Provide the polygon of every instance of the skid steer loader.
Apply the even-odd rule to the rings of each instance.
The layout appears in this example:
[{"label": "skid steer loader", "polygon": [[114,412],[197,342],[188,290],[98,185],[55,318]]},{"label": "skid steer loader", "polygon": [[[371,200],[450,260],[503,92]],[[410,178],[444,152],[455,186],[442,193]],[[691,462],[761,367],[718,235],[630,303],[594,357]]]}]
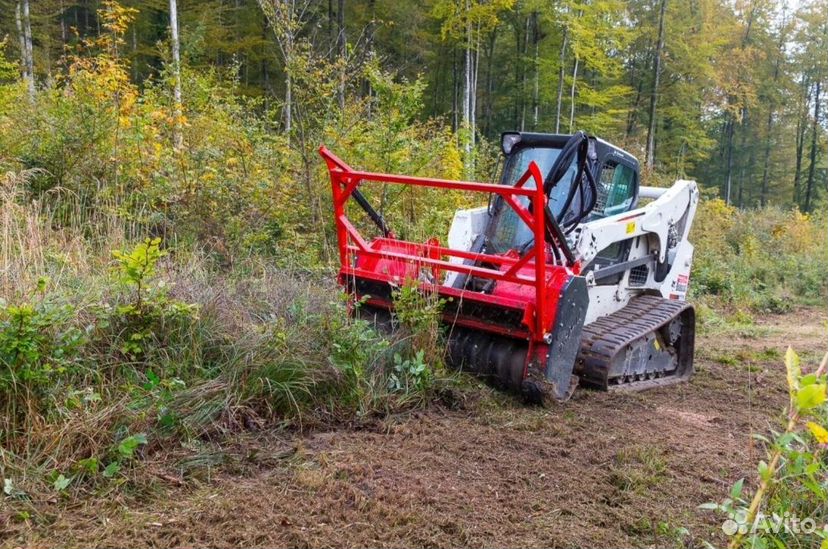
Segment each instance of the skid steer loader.
[{"label": "skid steer loader", "polygon": [[[640,389],[684,381],[692,374],[695,327],[694,309],[686,301],[693,249],[687,238],[700,196],[695,181],[679,180],[667,189],[641,186],[637,159],[621,149],[581,131],[573,135],[509,132],[502,134],[503,167],[499,184],[454,181],[365,172],[352,169],[323,146],[319,149],[330,173],[340,260],[339,281],[359,303],[358,313],[380,319],[393,313],[393,290],[412,279],[426,292],[435,292],[446,301],[441,314],[447,326],[449,361],[454,367],[484,376],[497,386],[520,393],[530,402],[568,399],[578,383],[605,390]],[[488,195],[488,206],[456,211],[445,246],[434,238],[422,244],[399,239],[359,189],[367,183],[452,189]],[[346,206],[351,199],[363,209],[381,235],[367,240],[348,217]]]}]

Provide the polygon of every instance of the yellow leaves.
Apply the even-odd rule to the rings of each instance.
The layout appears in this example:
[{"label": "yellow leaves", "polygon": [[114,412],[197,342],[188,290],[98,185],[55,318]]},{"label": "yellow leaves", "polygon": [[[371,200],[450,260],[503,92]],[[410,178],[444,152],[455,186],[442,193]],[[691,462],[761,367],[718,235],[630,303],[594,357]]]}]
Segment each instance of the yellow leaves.
[{"label": "yellow leaves", "polygon": [[730,218],[737,212],[736,208],[727,204],[723,199],[719,198],[713,199],[705,202],[707,209],[714,215],[718,217],[723,217]]},{"label": "yellow leaves", "polygon": [[755,257],[760,248],[761,245],[757,238],[751,234],[748,234],[744,240],[741,246],[741,251],[746,257],[751,258]]},{"label": "yellow leaves", "polygon": [[799,379],[801,375],[800,359],[796,352],[789,346],[786,351],[785,360],[786,374],[790,397],[792,402],[799,389]]},{"label": "yellow leaves", "polygon": [[823,445],[828,444],[828,430],[827,430],[818,424],[813,422],[808,422],[807,427],[818,443]]},{"label": "yellow leaves", "polygon": [[441,176],[447,179],[461,179],[463,172],[463,163],[459,148],[452,146],[446,146],[442,155],[442,164],[443,172]]},{"label": "yellow leaves", "polygon": [[474,0],[470,2],[454,0],[441,0],[433,5],[432,16],[443,21],[441,28],[441,37],[444,41],[450,38],[456,40],[471,40],[470,27],[477,33],[487,33],[496,26],[502,13],[511,10],[516,0],[498,0],[488,1]]},{"label": "yellow leaves", "polygon": [[820,245],[821,237],[820,231],[817,224],[813,223],[811,217],[807,214],[800,213],[798,210],[793,210],[790,214],[790,218],[783,224],[780,239],[795,252],[804,252],[816,246]]},{"label": "yellow leaves", "polygon": [[121,6],[116,0],[103,0],[103,8],[98,10],[98,14],[107,30],[118,37],[122,36],[128,28],[130,23],[134,20],[139,11],[134,8]]}]

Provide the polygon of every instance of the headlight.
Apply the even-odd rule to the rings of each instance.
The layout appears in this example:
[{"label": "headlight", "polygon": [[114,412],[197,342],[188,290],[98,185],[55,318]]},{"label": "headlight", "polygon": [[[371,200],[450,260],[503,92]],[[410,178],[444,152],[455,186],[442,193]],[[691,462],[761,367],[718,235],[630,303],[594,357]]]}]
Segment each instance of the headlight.
[{"label": "headlight", "polygon": [[515,145],[519,143],[521,139],[520,133],[514,132],[508,132],[502,134],[502,140],[501,144],[503,153],[508,156],[510,155]]}]

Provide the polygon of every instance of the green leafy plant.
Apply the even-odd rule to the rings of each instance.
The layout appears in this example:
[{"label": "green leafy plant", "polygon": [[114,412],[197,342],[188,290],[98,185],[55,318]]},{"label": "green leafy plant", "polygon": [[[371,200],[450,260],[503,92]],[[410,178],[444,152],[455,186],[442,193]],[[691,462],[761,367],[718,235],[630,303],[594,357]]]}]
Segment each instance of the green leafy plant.
[{"label": "green leafy plant", "polygon": [[[55,302],[42,296],[34,302],[24,302],[17,305],[0,304],[0,398],[5,406],[5,413],[0,424],[0,441],[15,434],[40,415],[47,412],[54,402],[46,396],[54,391],[80,367],[81,351],[87,340],[85,333],[74,325],[75,308],[68,304]],[[45,284],[38,283],[38,292],[42,292]]]},{"label": "green leafy plant", "polygon": [[170,298],[167,285],[162,282],[152,285],[159,260],[168,254],[160,248],[161,242],[160,238],[146,239],[127,251],[117,250],[113,252],[116,263],[116,271],[119,281],[134,291],[134,299],[116,307],[117,321],[116,329],[119,334],[120,352],[134,360],[143,355],[148,348],[159,343],[165,335],[173,331],[168,324],[191,319],[198,310],[195,306]]},{"label": "green leafy plant", "polygon": [[143,433],[139,433],[139,434],[127,436],[117,446],[117,452],[120,457],[126,460],[134,458],[136,450],[139,446],[147,444],[147,436]]},{"label": "green leafy plant", "polygon": [[744,495],[744,478],[737,481],[731,489],[729,497],[722,501],[703,504],[701,508],[721,512],[726,518],[722,528],[731,537],[728,545],[729,549],[804,546],[828,547],[828,513],[824,504],[828,499],[828,461],[825,453],[828,446],[828,402],[826,398],[828,358],[827,352],[816,370],[807,374],[802,373],[799,356],[789,347],[785,357],[789,394],[788,419],[785,429],[771,437],[755,436],[768,446],[768,459],[758,463],[758,486],[751,498]]},{"label": "green leafy plant", "polygon": [[373,380],[383,362],[383,358],[390,346],[390,342],[375,330],[368,321],[358,319],[348,319],[337,322],[332,329],[331,362],[343,375],[337,385],[343,401],[364,409],[364,400],[372,398]]},{"label": "green leafy plant", "polygon": [[112,252],[117,264],[117,271],[122,282],[135,288],[135,300],[133,304],[123,306],[118,310],[123,314],[135,312],[142,315],[145,305],[145,294],[148,290],[147,286],[148,280],[154,276],[156,271],[156,266],[159,260],[167,254],[160,249],[161,238],[145,239],[130,251],[116,250]]},{"label": "green leafy plant", "polygon": [[442,311],[446,301],[435,293],[421,290],[417,281],[408,280],[393,293],[395,316],[401,327],[408,335],[411,349],[424,351],[425,360],[434,366],[442,366],[444,350],[442,329],[440,323]]},{"label": "green leafy plant", "polygon": [[394,361],[392,371],[388,378],[388,389],[394,392],[422,392],[430,388],[434,377],[431,369],[424,360],[424,351],[421,349],[415,353],[414,357],[404,359],[399,353],[394,353]]}]

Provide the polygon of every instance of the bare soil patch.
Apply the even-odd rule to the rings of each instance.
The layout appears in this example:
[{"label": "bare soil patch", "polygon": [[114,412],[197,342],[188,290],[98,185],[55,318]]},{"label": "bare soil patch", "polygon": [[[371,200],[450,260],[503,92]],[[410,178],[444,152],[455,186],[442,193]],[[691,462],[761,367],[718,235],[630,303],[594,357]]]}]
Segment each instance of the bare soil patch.
[{"label": "bare soil patch", "polygon": [[826,310],[805,309],[786,315],[771,315],[746,328],[723,328],[699,335],[696,373],[690,383],[638,393],[600,393],[579,389],[571,402],[545,409],[523,407],[511,398],[482,387],[456,411],[438,407],[406,417],[388,418],[367,428],[298,435],[279,433],[247,433],[226,449],[188,448],[178,457],[153,456],[145,466],[146,485],[134,495],[91,499],[80,505],[45,501],[36,521],[7,520],[3,546],[109,546],[154,547],[190,546],[405,547],[507,546],[514,547],[653,547],[700,546],[703,539],[722,542],[721,517],[697,509],[698,504],[723,498],[732,483],[744,476],[752,482],[756,463],[764,453],[749,436],[777,424],[786,401],[782,355],[789,344],[802,351],[806,364],[826,349]]}]

